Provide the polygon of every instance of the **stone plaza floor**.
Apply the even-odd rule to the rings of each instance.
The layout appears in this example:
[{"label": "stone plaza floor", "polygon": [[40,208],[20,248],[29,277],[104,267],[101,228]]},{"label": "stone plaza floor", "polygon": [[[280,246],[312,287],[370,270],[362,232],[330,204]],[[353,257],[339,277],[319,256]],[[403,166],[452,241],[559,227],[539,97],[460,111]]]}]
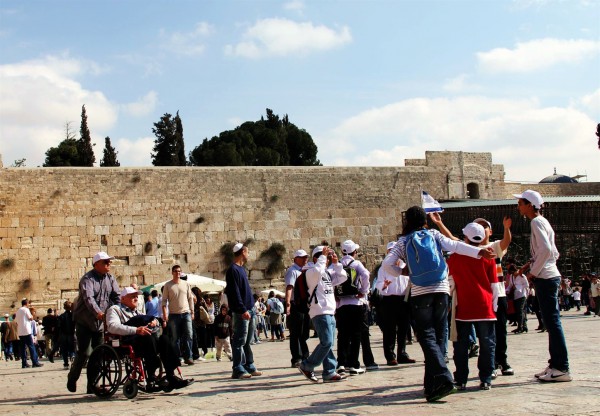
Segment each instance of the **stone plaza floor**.
[{"label": "stone plaza floor", "polygon": [[[132,400],[126,399],[120,389],[111,399],[102,400],[85,393],[84,374],[80,380],[77,393],[69,393],[66,388],[66,375],[60,358],[53,364],[43,359],[44,367],[39,369],[21,369],[20,362],[0,362],[0,414],[57,416],[62,415],[265,415],[299,415],[316,414],[331,415],[400,414],[404,415],[442,413],[446,415],[600,415],[600,319],[573,310],[562,313],[570,360],[573,382],[545,384],[537,381],[532,375],[545,367],[548,359],[548,334],[536,332],[537,320],[529,314],[529,333],[517,335],[509,334],[509,362],[515,371],[515,376],[498,376],[490,391],[479,391],[475,358],[470,360],[471,375],[465,392],[455,393],[436,403],[426,403],[421,392],[424,368],[423,356],[418,343],[406,347],[417,363],[395,367],[386,367],[381,346],[381,331],[376,327],[371,328],[373,352],[382,369],[350,378],[344,382],[328,384],[311,384],[295,369],[290,368],[288,342],[266,342],[253,346],[256,364],[265,374],[248,380],[232,380],[230,361],[206,361],[182,368],[185,377],[193,377],[197,382],[187,388],[169,393],[140,394]],[[316,339],[309,339],[311,349],[316,343]],[[449,369],[455,370],[452,361]]]}]

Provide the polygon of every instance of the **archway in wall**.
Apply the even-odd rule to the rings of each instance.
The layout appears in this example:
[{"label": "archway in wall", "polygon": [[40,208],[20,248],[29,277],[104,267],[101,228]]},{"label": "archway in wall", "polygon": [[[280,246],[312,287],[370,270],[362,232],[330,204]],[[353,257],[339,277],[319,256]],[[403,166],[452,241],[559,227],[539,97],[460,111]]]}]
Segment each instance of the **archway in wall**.
[{"label": "archway in wall", "polygon": [[480,197],[479,189],[479,185],[476,183],[468,183],[467,186],[468,199],[479,199]]}]

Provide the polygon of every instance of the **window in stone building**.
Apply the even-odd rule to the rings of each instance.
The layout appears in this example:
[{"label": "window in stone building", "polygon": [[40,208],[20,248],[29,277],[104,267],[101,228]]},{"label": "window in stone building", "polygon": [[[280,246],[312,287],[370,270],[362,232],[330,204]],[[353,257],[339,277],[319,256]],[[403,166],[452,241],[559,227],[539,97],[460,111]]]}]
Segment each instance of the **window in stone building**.
[{"label": "window in stone building", "polygon": [[467,186],[467,194],[469,199],[479,199],[480,197],[479,189],[479,185],[476,183],[468,183]]}]

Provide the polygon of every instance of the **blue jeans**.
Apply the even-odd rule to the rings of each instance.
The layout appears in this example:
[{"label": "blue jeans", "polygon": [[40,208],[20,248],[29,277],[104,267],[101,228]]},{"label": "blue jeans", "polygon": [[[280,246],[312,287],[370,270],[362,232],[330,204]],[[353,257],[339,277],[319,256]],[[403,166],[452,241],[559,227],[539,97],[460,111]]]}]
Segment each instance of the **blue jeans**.
[{"label": "blue jeans", "polygon": [[257,370],[254,365],[253,354],[250,343],[255,332],[255,321],[254,317],[255,313],[253,311],[249,311],[250,315],[251,315],[249,320],[242,319],[242,315],[234,312],[232,314],[233,335],[231,339],[232,356],[233,360],[232,366],[233,372],[233,376],[236,377],[244,373],[251,373]]},{"label": "blue jeans", "polygon": [[33,343],[33,335],[27,335],[25,336],[19,336],[21,343],[21,348],[20,353],[21,351],[22,366],[28,365],[27,360],[26,348],[28,348],[31,356],[32,363],[35,365],[39,364],[36,348]]},{"label": "blue jeans", "polygon": [[492,377],[492,373],[495,367],[495,321],[484,321],[470,322],[456,321],[457,335],[457,340],[454,344],[454,361],[456,368],[455,378],[457,383],[462,384],[466,384],[469,372],[468,363],[471,329],[474,328],[476,332],[480,347],[478,360],[479,378],[481,382],[491,384]]},{"label": "blue jeans", "polygon": [[192,359],[192,355],[193,333],[191,317],[190,313],[185,313],[181,314],[169,314],[168,319],[168,327],[172,342],[175,346],[180,339],[182,343],[182,352],[184,359]]},{"label": "blue jeans", "polygon": [[318,366],[322,364],[323,368],[322,375],[324,379],[330,378],[336,372],[337,362],[332,350],[336,331],[336,323],[334,315],[319,315],[312,318],[312,322],[315,330],[319,338],[319,343],[309,357],[301,363],[302,370],[313,371]]},{"label": "blue jeans", "polygon": [[560,319],[558,299],[558,294],[560,283],[560,276],[548,279],[544,279],[536,278],[534,281],[536,294],[542,316],[543,322],[547,331],[549,340],[549,349],[550,355],[549,366],[554,369],[561,371],[569,371],[568,354],[565,339]]},{"label": "blue jeans", "polygon": [[444,357],[444,352],[447,340],[447,333],[448,324],[447,320],[448,312],[448,294],[444,293],[431,293],[412,297],[411,301],[412,315],[414,319],[417,336],[425,358],[425,373],[424,380],[425,394],[427,395],[431,393],[436,389],[446,384],[454,382],[452,376],[446,365]]}]

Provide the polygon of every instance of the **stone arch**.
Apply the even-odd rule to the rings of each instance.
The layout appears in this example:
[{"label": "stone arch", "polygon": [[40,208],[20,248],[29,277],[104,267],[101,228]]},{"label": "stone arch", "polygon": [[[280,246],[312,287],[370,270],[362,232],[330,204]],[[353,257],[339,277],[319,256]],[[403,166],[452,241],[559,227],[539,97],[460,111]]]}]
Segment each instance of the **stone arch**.
[{"label": "stone arch", "polygon": [[468,198],[471,199],[480,199],[480,197],[479,184],[478,184],[474,182],[471,182],[467,184],[467,188]]}]

